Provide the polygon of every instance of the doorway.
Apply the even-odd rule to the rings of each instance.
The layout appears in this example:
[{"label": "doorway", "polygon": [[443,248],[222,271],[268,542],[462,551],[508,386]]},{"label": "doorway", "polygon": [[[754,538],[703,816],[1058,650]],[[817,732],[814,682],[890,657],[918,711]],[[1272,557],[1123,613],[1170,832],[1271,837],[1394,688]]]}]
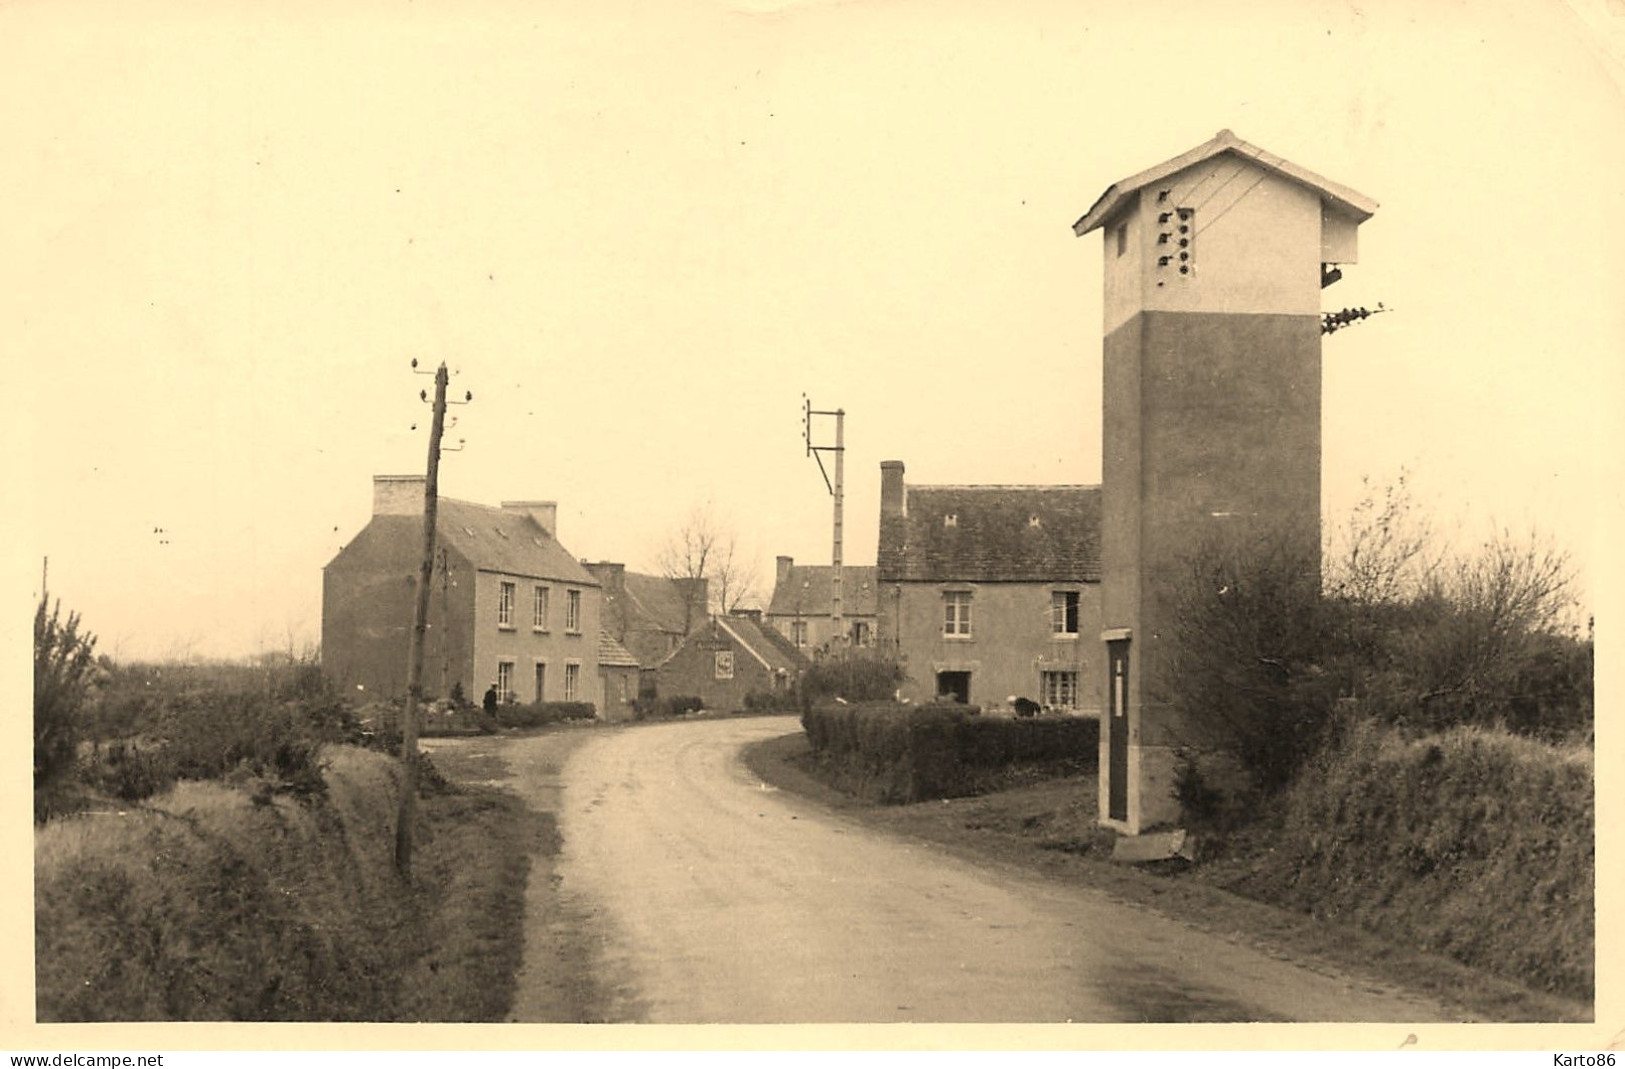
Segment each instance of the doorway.
[{"label": "doorway", "polygon": [[1124,821],[1128,820],[1128,754],[1129,732],[1128,701],[1129,689],[1129,639],[1108,641],[1108,699],[1107,704],[1108,758],[1108,815],[1110,819]]},{"label": "doorway", "polygon": [[967,671],[943,671],[936,674],[936,691],[938,699],[968,704],[970,700],[970,681],[971,673]]}]

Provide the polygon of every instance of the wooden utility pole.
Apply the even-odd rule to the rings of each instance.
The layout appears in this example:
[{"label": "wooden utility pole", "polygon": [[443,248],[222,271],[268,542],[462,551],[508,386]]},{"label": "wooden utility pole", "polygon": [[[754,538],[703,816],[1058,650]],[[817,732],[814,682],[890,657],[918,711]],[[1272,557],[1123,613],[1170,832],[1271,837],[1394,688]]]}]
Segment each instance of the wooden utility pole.
[{"label": "wooden utility pole", "polygon": [[418,774],[418,737],[425,640],[435,552],[439,462],[446,407],[446,393],[449,377],[446,365],[442,362],[435,373],[435,393],[427,462],[423,519],[423,550],[418,581],[408,664],[407,703],[402,725],[402,785],[396,831],[395,865],[400,877],[409,878],[410,874]]}]

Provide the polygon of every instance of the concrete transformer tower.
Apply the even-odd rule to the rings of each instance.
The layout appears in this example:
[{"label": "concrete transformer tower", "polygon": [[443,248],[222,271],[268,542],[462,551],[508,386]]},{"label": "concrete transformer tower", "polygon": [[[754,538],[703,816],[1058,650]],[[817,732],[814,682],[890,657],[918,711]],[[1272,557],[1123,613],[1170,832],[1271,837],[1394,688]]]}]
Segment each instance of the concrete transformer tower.
[{"label": "concrete transformer tower", "polygon": [[1184,736],[1166,695],[1172,595],[1194,552],[1212,537],[1247,533],[1261,537],[1314,539],[1309,559],[1318,561],[1321,433],[1321,289],[1341,277],[1340,265],[1356,262],[1356,227],[1372,216],[1377,203],[1223,131],[1191,151],[1111,185],[1073,227],[1077,236],[1104,231],[1104,271],[1102,559],[1102,639],[1106,645],[1100,768],[1100,823],[1129,834],[1179,819],[1172,792],[1175,749]]}]

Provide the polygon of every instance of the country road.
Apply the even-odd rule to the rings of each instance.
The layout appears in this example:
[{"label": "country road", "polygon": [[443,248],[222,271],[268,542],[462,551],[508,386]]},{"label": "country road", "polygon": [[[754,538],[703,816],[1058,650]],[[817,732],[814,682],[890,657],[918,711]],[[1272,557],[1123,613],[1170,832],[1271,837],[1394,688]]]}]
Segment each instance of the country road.
[{"label": "country road", "polygon": [[1030,875],[977,867],[935,847],[874,832],[756,780],[738,759],[744,745],[799,730],[794,718],[753,718],[648,725],[578,734],[561,757],[556,735],[501,739],[498,752],[512,773],[506,781],[540,813],[553,813],[562,845],[541,879],[532,871],[525,953],[513,1019],[542,1020],[556,1002],[561,941],[571,943],[592,971],[593,1020],[658,1023],[1341,1021],[1437,1021],[1450,1019],[1439,1005],[1313,964],[1290,962],[1080,887]]}]

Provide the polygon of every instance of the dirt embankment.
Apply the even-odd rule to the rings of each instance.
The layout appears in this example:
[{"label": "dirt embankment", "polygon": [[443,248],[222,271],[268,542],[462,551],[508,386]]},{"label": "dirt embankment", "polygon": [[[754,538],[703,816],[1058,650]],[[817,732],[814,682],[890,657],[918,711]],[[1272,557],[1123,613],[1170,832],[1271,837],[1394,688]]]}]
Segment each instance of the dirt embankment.
[{"label": "dirt embankment", "polygon": [[438,793],[421,800],[413,880],[403,884],[392,870],[397,764],[381,754],[340,746],[325,753],[327,792],[302,802],[214,782],[187,782],[139,806],[112,807],[48,824],[37,833],[35,850],[37,1017],[43,1021],[239,1020],[464,1021],[500,1019],[510,998],[519,951],[511,936],[519,913],[527,852],[515,847],[517,801],[494,791]]}]

